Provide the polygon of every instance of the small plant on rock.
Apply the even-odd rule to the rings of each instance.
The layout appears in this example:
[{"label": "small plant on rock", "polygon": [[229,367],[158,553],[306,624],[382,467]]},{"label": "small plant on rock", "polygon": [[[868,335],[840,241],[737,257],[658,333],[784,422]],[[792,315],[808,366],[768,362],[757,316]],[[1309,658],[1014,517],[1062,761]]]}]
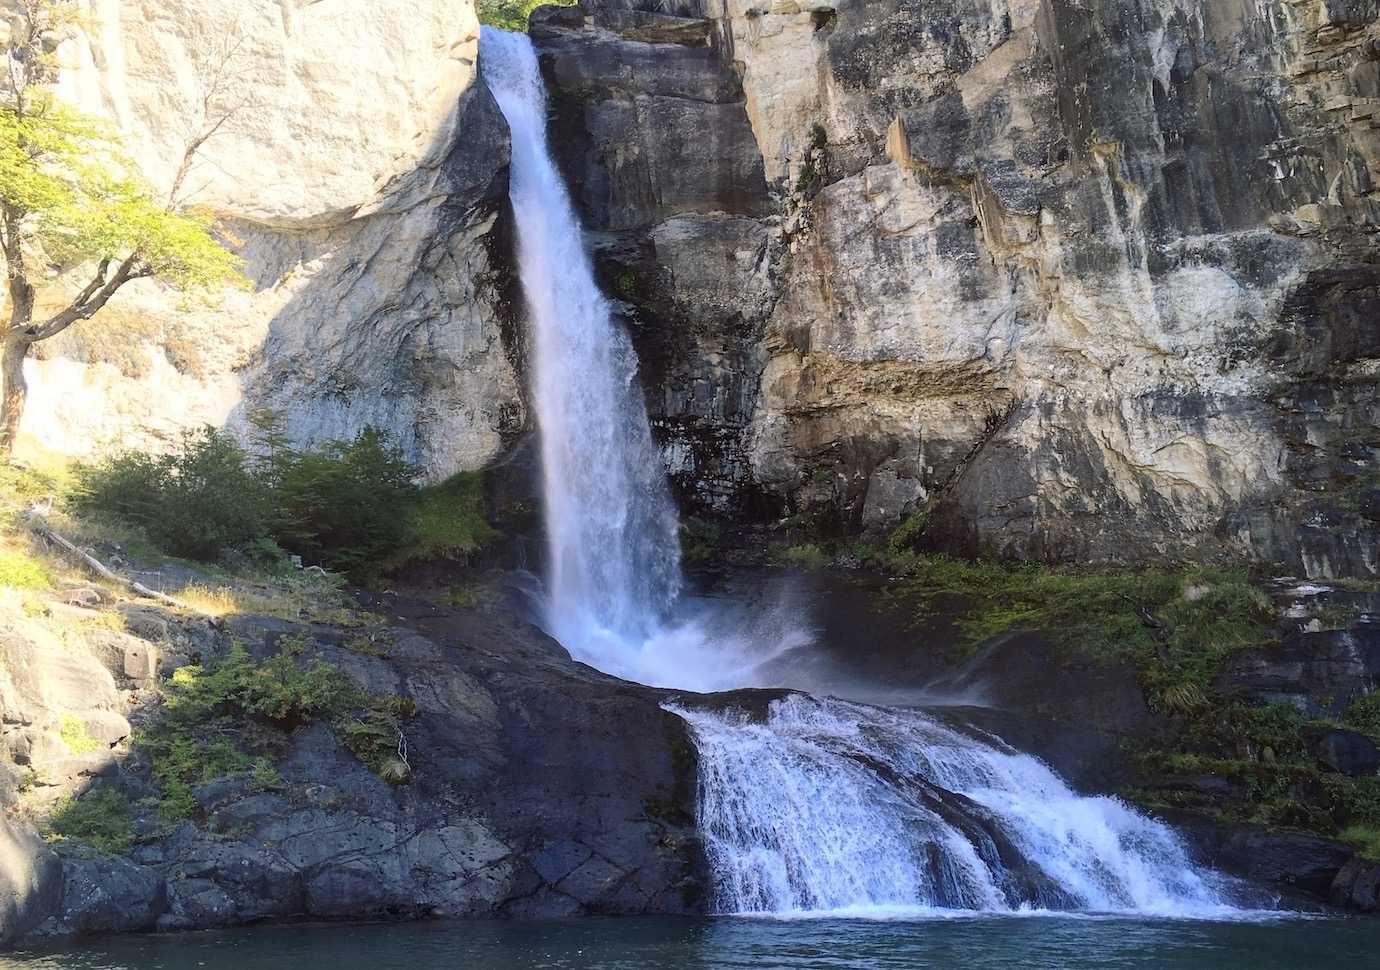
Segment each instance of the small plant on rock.
[{"label": "small plant on rock", "polygon": [[122,793],[114,789],[102,788],[89,790],[76,796],[67,797],[58,802],[49,817],[45,831],[50,840],[71,840],[84,843],[105,854],[121,854],[127,851],[133,840],[133,828],[128,801]]}]

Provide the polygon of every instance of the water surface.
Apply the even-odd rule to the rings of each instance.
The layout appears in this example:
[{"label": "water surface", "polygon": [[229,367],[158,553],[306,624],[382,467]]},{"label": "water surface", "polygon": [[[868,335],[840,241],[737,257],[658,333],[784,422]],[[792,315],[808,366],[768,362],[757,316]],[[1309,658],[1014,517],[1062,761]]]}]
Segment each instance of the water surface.
[{"label": "water surface", "polygon": [[1199,968],[1255,970],[1374,966],[1380,950],[1380,920],[1267,918],[1234,922],[1076,916],[950,916],[941,918],[885,920],[835,919],[647,918],[272,927],[182,935],[115,938],[49,953],[0,956],[4,970],[268,970],[274,968],[345,970],[535,970],[541,968],[632,970],[659,968],[782,970],[886,970],[890,968],[1018,968],[1022,970],[1098,968]]}]

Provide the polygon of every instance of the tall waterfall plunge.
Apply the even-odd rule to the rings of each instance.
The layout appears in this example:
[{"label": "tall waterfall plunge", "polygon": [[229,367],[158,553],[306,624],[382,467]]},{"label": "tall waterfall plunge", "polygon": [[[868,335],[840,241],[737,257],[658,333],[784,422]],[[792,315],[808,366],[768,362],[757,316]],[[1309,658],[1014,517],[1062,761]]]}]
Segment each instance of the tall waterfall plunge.
[{"label": "tall waterfall plunge", "polygon": [[545,89],[529,38],[484,27],[482,35],[482,70],[511,130],[510,196],[518,228],[520,275],[532,316],[535,354],[534,394],[541,434],[546,526],[550,553],[547,619],[552,634],[580,657],[600,667],[618,651],[650,639],[663,627],[680,587],[678,523],[636,378],[637,360],[627,335],[613,321],[608,303],[596,285],[573,205],[547,149]]},{"label": "tall waterfall plunge", "polygon": [[[953,730],[922,713],[798,696],[774,702],[764,722],[685,706],[673,708],[690,723],[700,754],[699,818],[716,881],[715,900],[719,912],[882,911],[916,907],[997,911],[1043,908],[1221,916],[1226,910],[1217,876],[1194,869],[1174,832],[1111,798],[1080,798],[1038,760],[1008,749],[997,739]],[[541,433],[549,558],[546,627],[575,657],[610,673],[657,686],[702,690],[781,684],[763,673],[764,663],[810,641],[781,617],[689,616],[677,601],[681,584],[677,521],[636,378],[636,355],[595,282],[572,203],[547,150],[545,90],[529,38],[484,27],[480,68],[512,130],[510,195],[517,222],[521,278],[532,315],[535,350],[534,393]]]}]

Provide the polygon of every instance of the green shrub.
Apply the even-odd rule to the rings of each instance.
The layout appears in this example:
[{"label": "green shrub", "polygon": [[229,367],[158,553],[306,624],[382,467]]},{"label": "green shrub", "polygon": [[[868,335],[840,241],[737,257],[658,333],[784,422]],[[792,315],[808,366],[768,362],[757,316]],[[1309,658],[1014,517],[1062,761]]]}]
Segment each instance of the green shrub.
[{"label": "green shrub", "polygon": [[902,552],[915,548],[923,537],[928,524],[930,508],[926,507],[904,519],[889,536],[887,540],[888,549],[894,552]]},{"label": "green shrub", "polygon": [[688,517],[682,520],[680,531],[680,538],[682,561],[688,564],[697,564],[710,562],[719,556],[723,543],[722,529],[716,522],[694,517]]},{"label": "green shrub", "polygon": [[419,490],[406,507],[404,527],[397,547],[385,564],[393,570],[414,562],[444,559],[463,560],[479,551],[499,533],[488,523],[483,474],[479,472],[461,472],[441,484]]},{"label": "green shrub", "polygon": [[51,575],[42,562],[22,552],[0,550],[0,587],[35,590],[48,588],[52,582]]},{"label": "green shrub", "polygon": [[349,573],[370,573],[377,570],[383,558],[403,543],[417,492],[412,480],[416,472],[386,434],[369,427],[349,443],[335,442],[316,452],[280,451],[269,458],[268,472],[273,490],[273,534],[281,546],[331,569]]},{"label": "green shrub", "polygon": [[211,561],[220,557],[225,551],[266,537],[268,497],[244,450],[229,435],[210,427],[185,433],[177,448],[163,456],[151,456],[136,452],[123,452],[80,470],[74,500],[79,511],[110,513],[141,527],[160,548],[175,555]]},{"label": "green shrub", "polygon": [[[214,666],[189,665],[176,671],[167,686],[165,702],[157,719],[134,735],[135,750],[147,759],[160,790],[159,806],[161,817],[170,822],[189,817],[198,809],[192,789],[215,779],[248,772],[251,786],[259,790],[280,787],[283,781],[271,761],[281,751],[290,732],[311,722],[329,723],[343,744],[371,769],[396,785],[407,781],[389,761],[397,756],[402,721],[416,712],[412,700],[390,695],[371,695],[348,675],[318,657],[307,665],[297,659],[309,648],[305,637],[283,638],[278,654],[257,662],[238,644]],[[392,745],[385,753],[384,741]]]},{"label": "green shrub", "polygon": [[133,841],[133,829],[128,801],[123,794],[113,789],[93,789],[74,797],[67,797],[58,802],[48,819],[46,831],[50,838],[67,839],[83,842],[104,853],[120,854],[126,851]]},{"label": "green shrub", "polygon": [[828,564],[829,558],[822,548],[815,544],[802,544],[784,548],[778,553],[776,558],[782,563],[804,569],[820,569]]},{"label": "green shrub", "polygon": [[418,489],[413,483],[417,471],[387,434],[369,427],[350,442],[333,442],[314,452],[291,449],[275,415],[258,417],[257,459],[253,459],[225,433],[208,428],[186,434],[179,447],[164,457],[124,451],[80,472],[76,500],[79,511],[109,513],[141,528],[161,551],[207,562],[226,559],[274,569],[282,568],[287,551],[301,555],[307,562],[362,579],[415,560],[469,556],[497,534],[486,520],[482,478],[478,473],[461,474],[434,488]]}]

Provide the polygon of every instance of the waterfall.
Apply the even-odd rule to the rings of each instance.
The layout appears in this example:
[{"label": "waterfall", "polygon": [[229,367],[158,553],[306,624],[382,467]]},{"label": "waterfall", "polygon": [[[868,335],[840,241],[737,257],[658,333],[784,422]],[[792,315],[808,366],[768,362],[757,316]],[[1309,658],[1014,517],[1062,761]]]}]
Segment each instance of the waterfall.
[{"label": "waterfall", "polygon": [[482,28],[481,71],[511,129],[510,197],[517,225],[520,275],[531,316],[534,350],[533,393],[541,437],[545,515],[549,555],[546,622],[551,633],[576,654],[596,665],[608,654],[651,638],[664,624],[680,587],[678,524],[659,452],[654,444],[637,375],[637,359],[627,335],[612,317],[610,306],[596,284],[573,205],[547,149],[545,89],[531,42],[525,35]]},{"label": "waterfall", "polygon": [[[1174,832],[1110,798],[1080,798],[1039,760],[1017,753],[994,738],[960,732],[920,712],[879,708],[795,695],[773,703],[765,723],[685,705],[673,708],[690,724],[700,755],[698,816],[716,881],[715,904],[720,912],[801,912],[936,908],[974,910],[1073,909],[1219,915],[1225,908],[1217,876],[1194,870]],[[535,364],[533,390],[540,429],[549,558],[544,622],[573,656],[615,675],[658,686],[705,690],[768,685],[811,638],[793,620],[790,604],[749,618],[725,610],[692,616],[678,599],[681,583],[677,521],[639,387],[635,352],[595,282],[572,203],[547,149],[545,88],[529,38],[484,27],[481,39],[481,71],[512,131],[510,196],[517,225],[521,279],[531,313]]]},{"label": "waterfall", "polygon": [[741,714],[672,707],[691,724],[700,756],[699,819],[716,882],[714,908],[720,913],[880,913],[938,909],[993,911],[1080,910],[1183,916],[1223,916],[1232,912],[1223,878],[1195,869],[1175,832],[1111,797],[1080,797],[1035,757],[1016,752],[995,738],[958,731],[919,711],[885,709],[794,694],[771,704],[765,723],[754,723]]}]

